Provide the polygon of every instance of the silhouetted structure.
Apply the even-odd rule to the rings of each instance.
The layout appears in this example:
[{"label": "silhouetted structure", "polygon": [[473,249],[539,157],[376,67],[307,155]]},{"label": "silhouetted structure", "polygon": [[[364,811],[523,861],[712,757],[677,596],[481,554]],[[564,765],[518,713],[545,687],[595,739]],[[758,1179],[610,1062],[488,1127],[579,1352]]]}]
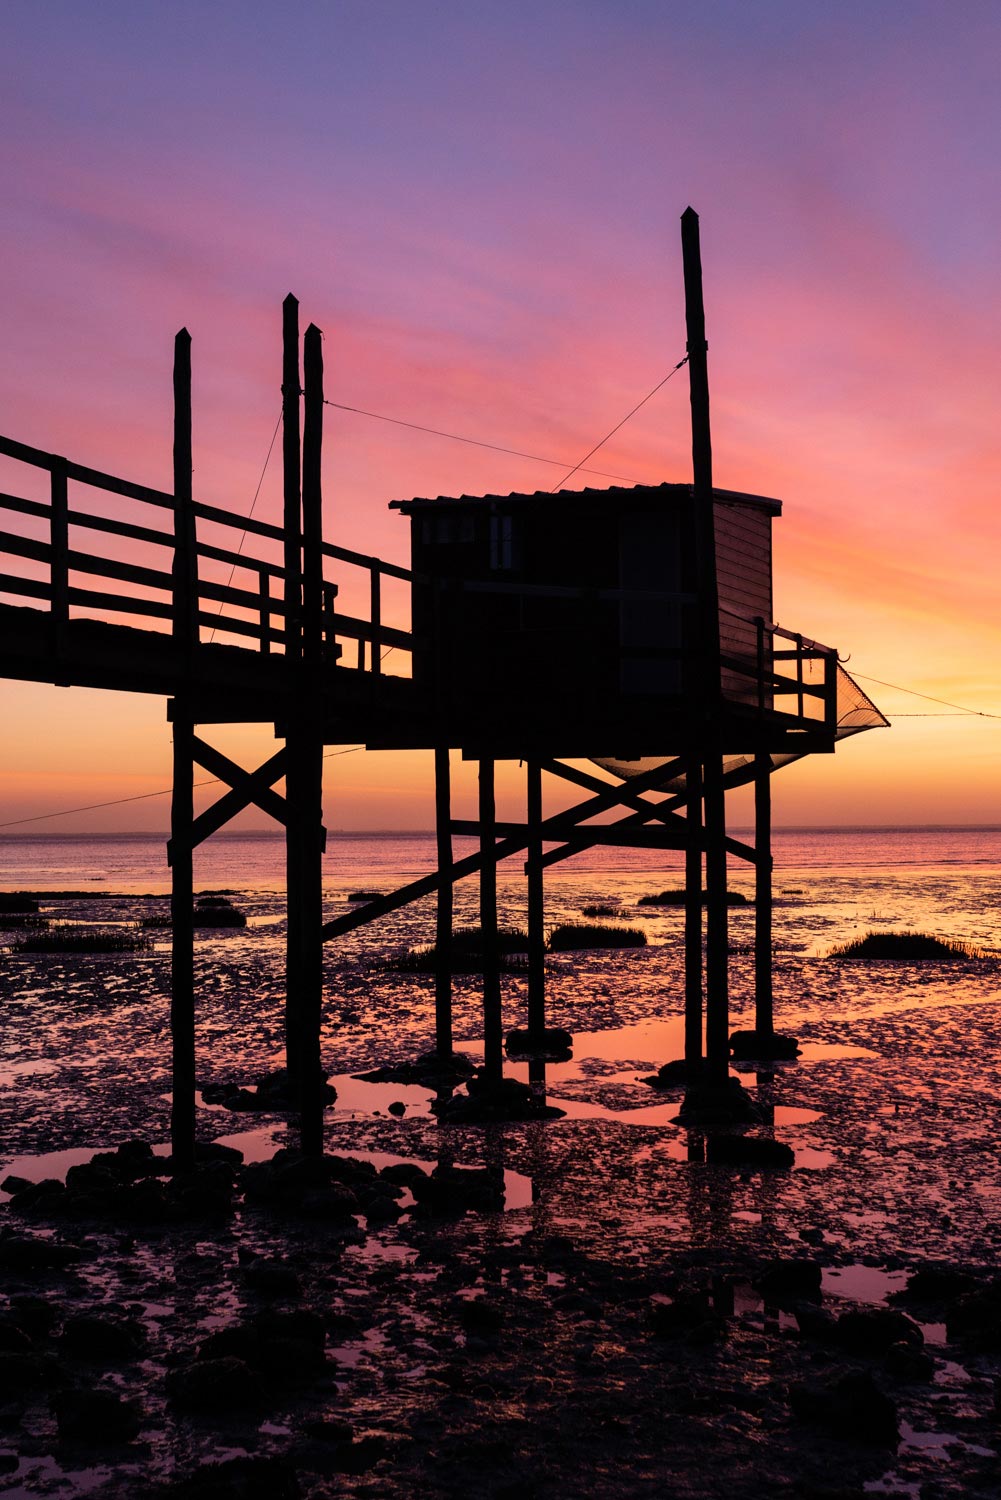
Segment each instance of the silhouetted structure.
[{"label": "silhouetted structure", "polygon": [[[173,491],[157,491],[0,438],[0,454],[49,475],[48,501],[2,495],[0,507],[22,519],[23,532],[0,532],[0,549],[22,569],[0,573],[0,593],[34,603],[0,605],[0,675],[164,695],[173,727],[172,912],[173,1149],[181,1160],[194,1154],[195,1106],[192,855],[199,844],[249,805],[258,806],[286,828],[288,911],[286,1043],[289,1071],[297,1082],[304,1149],[319,1152],[323,1138],[320,1051],[322,943],[424,896],[437,892],[436,1048],[450,1055],[452,888],[455,881],[479,873],[484,957],[485,1083],[501,1084],[503,1060],[495,872],[499,860],[527,850],[530,1044],[545,1049],[543,870],[596,842],[686,850],[686,1063],[721,1088],[729,1071],[726,856],[751,862],[756,872],[757,1037],[765,1052],[772,1035],[770,773],[807,753],[830,753],[839,736],[884,720],[838,665],[836,652],[772,625],[771,525],[778,501],[713,489],[697,216],[689,209],[682,218],[695,484],[399,502],[411,523],[413,568],[407,569],[323,541],[320,466],[324,399],[321,334],[312,324],[305,333],[300,391],[298,305],[290,295],[283,306],[283,524],[280,528],[197,501],[192,493],[190,337],[182,330],[175,343]],[[321,910],[322,746],[362,742],[369,746],[434,749],[439,867],[434,873],[324,923]],[[273,724],[284,745],[257,770],[245,771],[202,737],[205,726],[232,722]],[[526,762],[526,820],[498,823],[494,804],[494,761],[513,758]],[[479,762],[479,817],[472,823],[450,817],[450,749]],[[753,847],[726,835],[725,790],[754,780],[757,835]],[[412,589],[412,633],[382,623],[382,582],[389,577]],[[333,566],[367,573],[368,615],[341,612]],[[543,775],[580,788],[586,797],[555,816],[543,816]],[[191,787],[196,764],[228,787],[212,807],[195,817]],[[390,647],[412,655],[412,677],[384,673],[381,658]],[[120,541],[156,554],[157,567],[114,556]],[[454,860],[451,835],[473,833],[479,852]],[[106,497],[101,511],[84,510],[78,495],[96,489]],[[565,763],[569,758],[595,760],[614,781]],[[98,551],[70,544],[80,531],[99,534]],[[211,562],[231,571],[225,584],[206,577]],[[705,914],[705,1066],[703,1070],[703,910]],[[343,641],[356,644],[356,663],[343,662]],[[600,827],[590,820],[614,809],[622,816]]]}]

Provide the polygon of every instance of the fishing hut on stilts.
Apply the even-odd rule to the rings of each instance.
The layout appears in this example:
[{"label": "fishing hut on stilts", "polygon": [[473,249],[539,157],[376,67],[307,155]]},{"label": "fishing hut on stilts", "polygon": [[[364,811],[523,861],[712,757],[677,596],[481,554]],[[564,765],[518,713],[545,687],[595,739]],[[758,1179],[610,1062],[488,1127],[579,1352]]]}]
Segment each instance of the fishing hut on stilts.
[{"label": "fishing hut on stilts", "polygon": [[[453,1058],[452,987],[453,890],[457,881],[478,875],[483,969],[484,1067],[468,1087],[488,1113],[523,1117],[535,1107],[507,1086],[497,926],[497,865],[523,856],[529,909],[527,1012],[518,1047],[542,1058],[555,1039],[545,1017],[545,869],[597,844],[685,851],[685,1057],[675,1061],[695,1109],[729,1107],[728,858],[748,862],[755,871],[755,1029],[735,1043],[755,1058],[787,1055],[794,1043],[775,1032],[772,997],[770,775],[805,754],[830,754],[841,737],[886,722],[838,662],[837,651],[773,624],[771,528],[780,502],[714,488],[698,216],[688,208],[681,222],[694,457],[692,483],[394,502],[411,524],[411,568],[339,547],[324,539],[321,455],[324,407],[322,333],[311,324],[300,345],[297,300],[283,303],[282,434],[284,513],[280,527],[196,499],[192,485],[191,340],[184,329],[175,339],[173,489],[161,492],[0,437],[0,457],[48,475],[47,501],[0,494],[0,510],[13,517],[0,537],[0,676],[166,696],[172,729],[171,908],[172,1146],[180,1164],[195,1157],[196,1087],[193,857],[198,845],[251,805],[284,826],[287,852],[286,1064],[304,1152],[322,1151],[324,1083],[320,1052],[324,944],[417,900],[437,897],[434,1054],[442,1066]],[[323,758],[326,746],[361,743],[372,749],[428,750],[434,755],[437,867],[433,873],[324,922],[321,899]],[[281,745],[261,766],[247,771],[209,742],[213,725],[270,724]],[[524,764],[524,820],[497,820],[494,767],[506,759]],[[452,818],[451,752],[478,764],[478,818]],[[726,792],[753,783],[756,834],[750,845],[727,834]],[[411,630],[383,622],[384,581],[410,588]],[[338,607],[339,581],[349,568],[366,576],[367,610],[353,615]],[[196,816],[192,789],[197,766],[226,786],[216,802]],[[543,812],[544,780],[584,795],[555,815]],[[115,558],[112,539],[153,550],[158,565]],[[382,669],[389,647],[412,659],[409,677]],[[476,852],[456,859],[453,837],[475,835]],[[231,569],[225,584],[207,576],[209,562]],[[78,539],[96,531],[103,545],[91,552]],[[94,510],[82,502],[96,490],[104,499]]]}]

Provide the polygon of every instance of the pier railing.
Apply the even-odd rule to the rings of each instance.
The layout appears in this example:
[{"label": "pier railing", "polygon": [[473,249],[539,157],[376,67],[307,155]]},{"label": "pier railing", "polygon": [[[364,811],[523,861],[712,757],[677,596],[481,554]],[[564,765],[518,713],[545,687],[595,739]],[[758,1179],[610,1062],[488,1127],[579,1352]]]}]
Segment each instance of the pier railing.
[{"label": "pier railing", "polygon": [[[224,635],[263,655],[285,651],[291,631],[302,629],[301,601],[286,597],[283,528],[194,499],[183,513],[171,493],[126,480],[0,436],[0,456],[47,476],[47,499],[32,499],[0,491],[0,599],[22,601],[47,610],[52,620],[56,653],[70,619],[86,616],[167,631],[194,647]],[[390,578],[409,584],[412,574],[402,566],[321,541],[322,653],[331,664],[342,656],[341,639],[356,643],[356,668],[379,675],[386,651],[411,652],[412,633],[383,623],[383,581]],[[345,566],[367,573],[368,618],[342,612],[337,605],[339,587],[331,574]],[[104,494],[102,508],[86,508],[75,487]],[[225,581],[205,576],[205,563],[230,569]],[[71,545],[73,531],[89,533],[93,540],[89,545]],[[133,556],[114,557],[112,542],[124,543]],[[137,507],[152,507],[154,515],[144,516]],[[257,551],[244,551],[247,540]]]}]

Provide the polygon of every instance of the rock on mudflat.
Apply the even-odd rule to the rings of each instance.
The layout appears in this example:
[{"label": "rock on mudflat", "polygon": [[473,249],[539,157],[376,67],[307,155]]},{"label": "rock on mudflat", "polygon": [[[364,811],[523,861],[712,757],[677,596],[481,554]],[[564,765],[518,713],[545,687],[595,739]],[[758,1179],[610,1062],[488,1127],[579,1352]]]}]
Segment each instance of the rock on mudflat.
[{"label": "rock on mudflat", "polygon": [[457,1093],[450,1098],[434,1100],[431,1110],[445,1123],[471,1123],[511,1122],[563,1118],[564,1111],[546,1104],[543,1098],[536,1096],[528,1086],[513,1078],[491,1079],[479,1075],[469,1079],[466,1093]]},{"label": "rock on mudflat", "polygon": [[62,1352],[83,1359],[103,1361],[128,1360],[136,1358],[146,1349],[146,1332],[137,1320],[85,1313],[71,1315],[65,1321],[59,1343]]},{"label": "rock on mudflat", "polygon": [[60,1441],[94,1446],[129,1442],[139,1433],[142,1411],[138,1400],[124,1398],[115,1392],[103,1390],[67,1390],[56,1395],[52,1401]]},{"label": "rock on mudflat", "polygon": [[793,1385],[789,1392],[790,1405],[795,1415],[802,1420],[825,1426],[836,1436],[850,1442],[896,1447],[899,1435],[896,1404],[877,1384],[868,1372],[850,1371],[829,1382],[804,1382]]},{"label": "rock on mudflat", "polygon": [[259,1375],[243,1360],[231,1355],[216,1358],[200,1359],[168,1373],[166,1383],[168,1397],[174,1406],[197,1415],[260,1408],[264,1402],[264,1389]]},{"label": "rock on mudflat", "polygon": [[795,1038],[775,1032],[760,1032],[756,1030],[745,1030],[732,1033],[730,1037],[730,1050],[733,1057],[740,1060],[750,1060],[773,1061],[792,1060],[799,1056],[800,1048]]},{"label": "rock on mudflat", "polygon": [[689,1084],[677,1119],[679,1123],[693,1127],[760,1122],[764,1118],[762,1110],[737,1078],[729,1077],[725,1083],[711,1083],[701,1079]]},{"label": "rock on mudflat", "polygon": [[23,1236],[11,1233],[0,1233],[0,1268],[16,1274],[29,1275],[56,1270],[62,1270],[82,1260],[82,1252],[79,1247],[62,1244],[46,1239]]},{"label": "rock on mudflat", "polygon": [[384,1066],[357,1076],[363,1081],[406,1085],[417,1084],[430,1088],[454,1086],[474,1074],[476,1065],[462,1053],[452,1053],[443,1055],[436,1052],[421,1054],[416,1060]]},{"label": "rock on mudflat", "polygon": [[778,1260],[766,1267],[754,1284],[766,1299],[821,1301],[822,1268],[819,1263],[805,1258]]},{"label": "rock on mudflat", "polygon": [[303,1492],[294,1468],[289,1460],[276,1457],[236,1457],[217,1462],[204,1462],[189,1476],[172,1484],[166,1493],[167,1500],[299,1500]]},{"label": "rock on mudflat", "polygon": [[770,1139],[732,1134],[707,1135],[706,1142],[706,1162],[711,1165],[742,1166],[757,1168],[789,1168],[795,1164],[795,1153],[787,1144]]},{"label": "rock on mudflat", "polygon": [[704,1077],[705,1065],[702,1059],[689,1061],[684,1058],[678,1058],[670,1061],[661,1066],[656,1074],[642,1079],[649,1086],[660,1089],[675,1089],[700,1082]]},{"label": "rock on mudflat", "polygon": [[505,1050],[510,1057],[534,1057],[556,1061],[566,1060],[571,1054],[573,1037],[569,1031],[556,1027],[545,1027],[537,1034],[528,1029],[516,1028],[509,1032],[505,1040]]},{"label": "rock on mudflat", "polygon": [[919,1349],[923,1344],[923,1335],[919,1325],[902,1312],[884,1307],[866,1307],[845,1312],[837,1320],[833,1328],[834,1341],[850,1353],[860,1355],[884,1355],[895,1343]]},{"label": "rock on mudflat", "polygon": [[470,1211],[483,1212],[495,1212],[503,1210],[505,1198],[504,1180],[502,1172],[489,1168],[469,1168],[439,1165],[432,1173],[412,1182],[412,1190],[420,1215],[460,1215]]}]

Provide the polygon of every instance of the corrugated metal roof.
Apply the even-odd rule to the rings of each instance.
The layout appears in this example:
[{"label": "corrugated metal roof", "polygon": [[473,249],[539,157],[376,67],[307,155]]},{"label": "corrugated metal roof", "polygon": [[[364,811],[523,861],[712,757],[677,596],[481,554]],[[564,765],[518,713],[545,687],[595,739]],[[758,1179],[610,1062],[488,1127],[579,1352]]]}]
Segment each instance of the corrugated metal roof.
[{"label": "corrugated metal roof", "polygon": [[[533,493],[513,492],[505,495],[495,494],[426,497],[392,501],[389,506],[406,514],[442,507],[477,507],[487,505],[514,505],[569,500],[599,505],[625,498],[645,496],[677,499],[691,494],[691,484],[665,483],[657,485],[613,486],[602,489],[588,487],[582,490],[538,491]],[[714,488],[713,493],[715,499],[767,509],[776,515],[781,513],[782,502],[771,497]]]}]

